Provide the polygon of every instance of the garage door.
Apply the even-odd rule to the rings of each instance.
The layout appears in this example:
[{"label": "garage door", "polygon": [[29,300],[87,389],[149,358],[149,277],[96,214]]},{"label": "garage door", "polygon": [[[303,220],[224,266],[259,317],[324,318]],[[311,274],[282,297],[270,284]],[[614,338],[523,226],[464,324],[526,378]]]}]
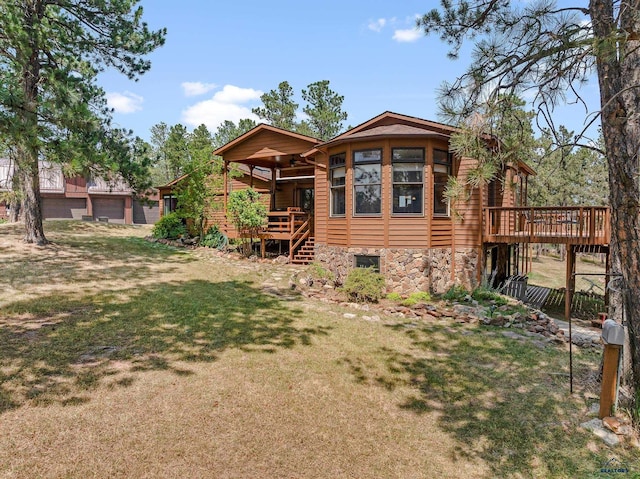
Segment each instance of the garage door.
[{"label": "garage door", "polygon": [[133,220],[134,224],[154,224],[158,221],[160,216],[159,211],[159,201],[144,202],[144,203],[138,200],[134,200],[133,205]]},{"label": "garage door", "polygon": [[86,200],[83,198],[42,198],[43,216],[44,219],[82,219],[82,215],[86,215]]},{"label": "garage door", "polygon": [[115,223],[124,224],[125,220],[124,209],[125,202],[123,198],[93,198],[93,214],[95,218],[104,217],[108,218],[108,222]]}]

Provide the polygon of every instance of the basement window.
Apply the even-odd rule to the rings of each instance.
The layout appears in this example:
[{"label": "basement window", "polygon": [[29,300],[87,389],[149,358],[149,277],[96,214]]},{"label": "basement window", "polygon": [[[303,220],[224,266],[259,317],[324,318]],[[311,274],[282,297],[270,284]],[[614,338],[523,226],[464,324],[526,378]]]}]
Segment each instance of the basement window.
[{"label": "basement window", "polygon": [[380,257],[375,255],[355,255],[355,267],[362,268],[373,268],[375,272],[380,272]]}]

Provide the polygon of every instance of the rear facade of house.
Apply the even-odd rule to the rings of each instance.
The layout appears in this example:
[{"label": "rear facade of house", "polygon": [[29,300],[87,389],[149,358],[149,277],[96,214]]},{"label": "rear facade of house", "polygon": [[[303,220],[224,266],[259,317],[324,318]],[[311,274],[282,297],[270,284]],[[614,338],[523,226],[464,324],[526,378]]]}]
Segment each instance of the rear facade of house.
[{"label": "rear facade of house", "polygon": [[[467,173],[476,163],[474,159],[457,158],[450,153],[449,140],[455,129],[446,125],[390,112],[386,112],[326,142],[265,125],[260,125],[214,152],[228,165],[241,164],[248,172],[241,181],[228,179],[222,195],[223,206],[232,189],[253,184],[258,186],[269,209],[269,220],[261,235],[262,244],[271,240],[282,242],[290,260],[295,263],[319,262],[343,277],[353,267],[372,266],[384,274],[389,289],[400,292],[421,291],[445,292],[453,283],[473,287],[480,279],[483,262],[483,243],[482,239],[483,207],[518,206],[524,197],[522,190],[530,171],[525,165],[507,168],[488,187],[470,192],[469,199],[453,209],[443,195],[449,176],[465,179]],[[210,219],[233,237],[237,235],[222,214]],[[270,172],[270,182],[253,177],[256,169]]]}]

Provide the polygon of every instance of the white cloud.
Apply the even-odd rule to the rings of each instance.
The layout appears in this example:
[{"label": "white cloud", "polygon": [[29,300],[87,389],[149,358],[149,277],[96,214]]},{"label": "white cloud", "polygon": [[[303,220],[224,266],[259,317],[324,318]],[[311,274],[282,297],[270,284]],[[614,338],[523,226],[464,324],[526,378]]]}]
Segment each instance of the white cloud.
[{"label": "white cloud", "polygon": [[216,88],[218,86],[212,83],[194,82],[183,82],[181,85],[183,89],[185,96],[189,97],[202,95]]},{"label": "white cloud", "polygon": [[127,91],[123,93],[113,92],[106,93],[107,105],[115,111],[113,112],[124,114],[130,114],[142,110],[143,97]]},{"label": "white cloud", "polygon": [[259,118],[251,112],[251,105],[259,99],[263,92],[249,88],[243,88],[232,85],[225,85],[222,90],[215,93],[211,99],[199,102],[189,107],[183,111],[182,116],[183,121],[188,125],[195,127],[201,124],[205,124],[210,130],[214,130],[227,119],[237,123],[240,119],[249,118],[259,121]]},{"label": "white cloud", "polygon": [[378,33],[383,29],[387,22],[388,21],[384,18],[380,18],[376,20],[371,20],[368,25],[368,29]]},{"label": "white cloud", "polygon": [[409,29],[396,29],[392,37],[395,41],[403,43],[414,42],[418,40],[422,37],[422,32],[417,28],[413,28]]}]

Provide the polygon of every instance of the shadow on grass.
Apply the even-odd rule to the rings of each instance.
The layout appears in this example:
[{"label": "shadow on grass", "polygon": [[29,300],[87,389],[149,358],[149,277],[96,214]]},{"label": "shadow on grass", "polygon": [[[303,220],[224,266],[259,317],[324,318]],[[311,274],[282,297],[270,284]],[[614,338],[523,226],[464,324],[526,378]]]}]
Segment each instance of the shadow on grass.
[{"label": "shadow on grass", "polygon": [[[303,312],[293,308],[280,298],[264,293],[247,282],[231,281],[217,283],[200,280],[192,280],[141,287],[126,294],[105,292],[78,300],[71,296],[55,295],[13,304],[0,325],[0,354],[3,358],[3,367],[0,371],[0,412],[19,407],[28,400],[35,404],[61,403],[78,404],[89,399],[87,392],[102,386],[126,387],[132,384],[138,371],[166,370],[181,376],[192,374],[184,362],[213,361],[226,349],[235,348],[249,352],[276,353],[279,349],[310,344],[313,335],[328,335],[328,328],[301,328],[294,322]],[[27,314],[40,325],[38,329],[25,330],[19,320],[10,320]]]},{"label": "shadow on grass", "polygon": [[[157,273],[159,269],[170,269],[173,264],[194,261],[192,256],[183,251],[157,243],[150,243],[141,238],[133,237],[110,237],[98,234],[94,236],[84,237],[62,236],[53,243],[41,249],[35,254],[28,250],[18,253],[14,251],[4,252],[2,264],[3,281],[14,288],[20,288],[42,284],[54,284],[64,282],[114,281],[124,278],[132,280],[140,280],[148,278]],[[156,264],[154,271],[150,268]]]},{"label": "shadow on grass", "polygon": [[459,445],[451,458],[453,467],[458,460],[467,461],[480,460],[490,468],[492,477],[590,477],[596,473],[605,456],[599,457],[587,450],[588,434],[576,432],[579,403],[569,395],[567,378],[563,374],[567,365],[567,355],[552,346],[541,349],[525,338],[520,341],[504,337],[500,334],[432,325],[408,329],[402,324],[393,328],[410,337],[412,346],[410,353],[383,348],[380,352],[385,364],[382,370],[368,372],[360,365],[348,364],[356,382],[374,384],[392,390],[402,386],[412,391],[399,406],[417,414],[435,414],[441,430],[457,440]]}]

